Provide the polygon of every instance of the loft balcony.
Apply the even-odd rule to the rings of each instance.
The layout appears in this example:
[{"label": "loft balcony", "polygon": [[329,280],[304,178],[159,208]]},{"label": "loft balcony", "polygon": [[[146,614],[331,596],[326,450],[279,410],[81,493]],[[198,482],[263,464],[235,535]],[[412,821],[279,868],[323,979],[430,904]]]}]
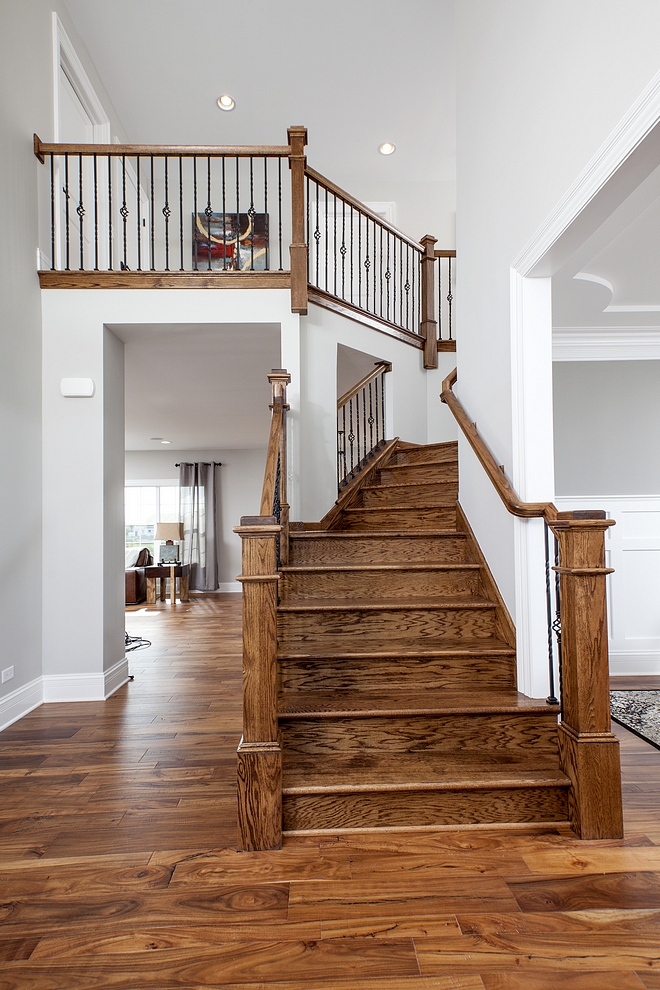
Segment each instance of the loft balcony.
[{"label": "loft balcony", "polygon": [[334,310],[424,350],[425,367],[437,367],[437,350],[454,350],[453,317],[455,251],[435,249],[436,239],[428,234],[418,243],[306,163],[307,130],[303,127],[290,127],[286,146],[221,146],[89,145],[47,144],[34,135],[34,153],[47,170],[50,193],[50,242],[42,254],[50,264],[38,272],[42,289],[141,288],[242,288],[290,290],[292,311],[305,315],[309,301]]}]

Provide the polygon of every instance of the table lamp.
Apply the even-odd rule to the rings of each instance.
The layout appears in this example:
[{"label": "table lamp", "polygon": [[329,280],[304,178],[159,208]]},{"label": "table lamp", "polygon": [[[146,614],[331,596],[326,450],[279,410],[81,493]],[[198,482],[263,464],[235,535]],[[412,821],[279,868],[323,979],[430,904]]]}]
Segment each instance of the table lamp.
[{"label": "table lamp", "polygon": [[159,562],[170,563],[179,563],[179,547],[175,545],[175,541],[179,541],[183,540],[184,534],[183,522],[160,522],[156,523],[155,541],[165,541],[161,544],[160,551]]}]

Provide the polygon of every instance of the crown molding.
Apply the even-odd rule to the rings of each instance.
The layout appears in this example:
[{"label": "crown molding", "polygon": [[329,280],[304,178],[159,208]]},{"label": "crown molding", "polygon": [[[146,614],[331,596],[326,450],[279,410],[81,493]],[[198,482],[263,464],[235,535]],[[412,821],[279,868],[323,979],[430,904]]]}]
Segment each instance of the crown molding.
[{"label": "crown molding", "polygon": [[552,328],[552,354],[553,362],[645,360],[660,360],[660,326],[646,327],[571,327]]}]

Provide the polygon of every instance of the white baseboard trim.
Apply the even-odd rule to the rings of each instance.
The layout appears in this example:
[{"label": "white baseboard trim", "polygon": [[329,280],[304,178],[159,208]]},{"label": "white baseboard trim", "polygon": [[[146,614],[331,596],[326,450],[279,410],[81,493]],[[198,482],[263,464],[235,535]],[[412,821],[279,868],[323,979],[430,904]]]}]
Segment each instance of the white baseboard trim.
[{"label": "white baseboard trim", "polygon": [[221,582],[218,588],[218,592],[227,593],[240,593],[242,589],[241,583],[237,581],[232,581],[230,582]]},{"label": "white baseboard trim", "polygon": [[108,698],[121,687],[129,681],[129,671],[128,666],[129,662],[128,657],[124,657],[110,668],[104,672],[104,699]]},{"label": "white baseboard trim", "polygon": [[43,693],[42,678],[38,677],[19,688],[0,698],[0,732],[43,703]]},{"label": "white baseboard trim", "polygon": [[611,676],[637,676],[660,675],[660,652],[653,651],[625,652],[611,651],[609,666]]},{"label": "white baseboard trim", "polygon": [[43,675],[43,697],[44,703],[53,703],[87,701],[102,701],[105,697],[105,686],[103,673],[96,673],[92,674],[77,674]]}]

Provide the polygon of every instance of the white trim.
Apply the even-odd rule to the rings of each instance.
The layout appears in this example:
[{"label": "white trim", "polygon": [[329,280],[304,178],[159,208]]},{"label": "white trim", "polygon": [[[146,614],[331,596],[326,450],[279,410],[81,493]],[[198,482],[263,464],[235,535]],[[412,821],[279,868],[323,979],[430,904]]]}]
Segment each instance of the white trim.
[{"label": "white trim", "polygon": [[0,732],[43,703],[43,693],[42,678],[39,677],[18,688],[0,699]]},{"label": "white trim", "polygon": [[242,590],[242,586],[240,582],[236,581],[232,581],[228,582],[219,582],[218,592],[227,593],[240,593]]},{"label": "white trim", "polygon": [[69,79],[75,92],[90,118],[94,128],[94,143],[110,143],[111,131],[108,116],[56,12],[52,12],[53,55],[54,143],[60,142],[59,127],[59,74],[61,66]]},{"label": "white trim", "polygon": [[52,703],[90,701],[103,701],[105,691],[104,677],[103,673],[88,674],[76,674],[44,675],[42,679],[43,683],[43,697],[44,703]]},{"label": "white trim", "polygon": [[656,126],[660,120],[660,72],[658,72],[598,150],[553,210],[514,260],[513,266],[523,277],[530,274],[593,199]]},{"label": "white trim", "polygon": [[129,658],[126,656],[104,672],[104,701],[129,681]]},{"label": "white trim", "polygon": [[660,304],[626,304],[624,305],[608,305],[602,312],[631,313],[653,313],[660,312]]},{"label": "white trim", "polygon": [[553,327],[552,337],[553,343],[553,361],[609,361],[632,360],[660,360],[660,325],[650,327]]},{"label": "white trim", "polygon": [[[611,676],[637,676],[660,675],[660,651],[643,651],[635,652],[611,651],[609,657],[609,667]],[[616,690],[616,684],[610,686]]]}]

